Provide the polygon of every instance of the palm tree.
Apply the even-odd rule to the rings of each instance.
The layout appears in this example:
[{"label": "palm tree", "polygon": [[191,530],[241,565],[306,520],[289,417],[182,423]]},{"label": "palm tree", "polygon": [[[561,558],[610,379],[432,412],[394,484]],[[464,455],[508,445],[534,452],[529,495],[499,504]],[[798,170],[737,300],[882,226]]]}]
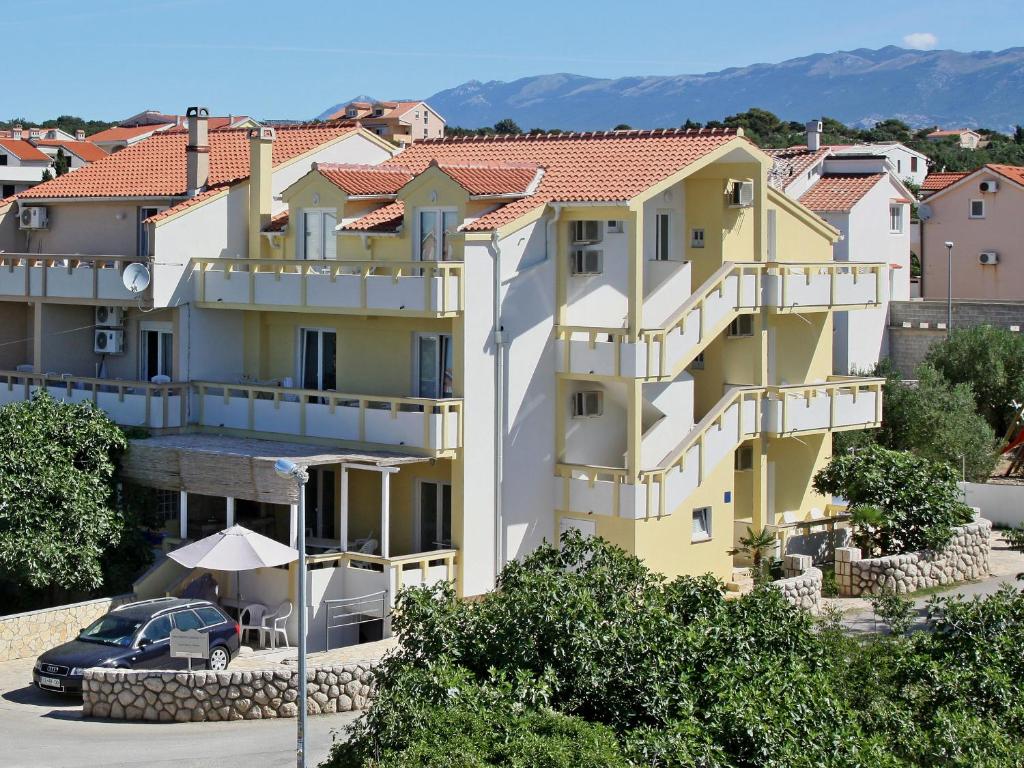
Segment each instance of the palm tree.
[{"label": "palm tree", "polygon": [[755,534],[750,527],[747,527],[747,535],[739,539],[740,551],[748,555],[751,559],[755,569],[760,571],[765,553],[774,548],[776,541],[775,534],[763,528]]}]

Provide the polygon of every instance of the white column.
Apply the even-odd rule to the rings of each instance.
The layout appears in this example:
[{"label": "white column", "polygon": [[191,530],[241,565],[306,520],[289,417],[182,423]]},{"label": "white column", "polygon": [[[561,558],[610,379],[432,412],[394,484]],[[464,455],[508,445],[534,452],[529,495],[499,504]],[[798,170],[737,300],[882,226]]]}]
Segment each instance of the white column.
[{"label": "white column", "polygon": [[235,525],[235,497],[226,497],[226,527],[229,528]]},{"label": "white column", "polygon": [[180,529],[179,531],[181,539],[187,539],[188,492],[183,490],[179,492],[179,519]]},{"label": "white column", "polygon": [[293,504],[289,506],[290,511],[289,534],[289,544],[292,548],[296,548],[297,544],[298,522],[299,516],[298,512],[299,508],[297,504]]},{"label": "white column", "polygon": [[390,471],[381,471],[381,556],[385,558],[389,558],[389,543],[390,535],[389,531],[390,523],[390,512],[389,508],[390,496]]},{"label": "white column", "polygon": [[340,480],[340,515],[338,531],[339,539],[339,549],[343,552],[347,551],[348,547],[348,518],[349,514],[348,485],[348,468],[343,464],[340,469],[341,473]]}]

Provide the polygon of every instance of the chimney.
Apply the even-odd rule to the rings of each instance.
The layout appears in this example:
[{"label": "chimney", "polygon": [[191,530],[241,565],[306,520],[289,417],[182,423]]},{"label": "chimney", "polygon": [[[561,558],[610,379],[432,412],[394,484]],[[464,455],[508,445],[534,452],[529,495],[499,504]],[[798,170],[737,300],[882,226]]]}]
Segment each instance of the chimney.
[{"label": "chimney", "polygon": [[820,149],[821,145],[821,138],[823,130],[823,125],[821,120],[813,120],[806,123],[806,140],[807,148],[812,151],[816,151]]},{"label": "chimney", "polygon": [[29,129],[29,139],[38,140],[42,138],[42,134],[41,130],[37,128]]},{"label": "chimney", "polygon": [[75,131],[75,137],[76,141],[84,141],[86,137],[86,133],[83,129],[79,129]]},{"label": "chimney", "polygon": [[204,107],[193,107],[188,108],[186,112],[186,120],[188,127],[188,144],[186,149],[187,161],[187,184],[186,193],[189,197],[193,197],[206,189],[209,181],[208,109]]},{"label": "chimney", "polygon": [[249,234],[248,241],[250,258],[262,258],[262,230],[270,222],[272,199],[272,151],[276,133],[272,127],[257,127],[249,130],[249,149],[250,169],[249,192]]}]

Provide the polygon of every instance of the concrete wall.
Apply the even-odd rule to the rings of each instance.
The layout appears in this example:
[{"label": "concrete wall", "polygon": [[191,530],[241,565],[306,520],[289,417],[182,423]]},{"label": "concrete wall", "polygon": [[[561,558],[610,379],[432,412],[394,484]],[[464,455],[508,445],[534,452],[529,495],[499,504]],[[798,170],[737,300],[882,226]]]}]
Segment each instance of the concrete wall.
[{"label": "concrete wall", "polygon": [[74,638],[80,630],[118,605],[131,601],[134,597],[130,594],[99,599],[0,617],[0,661],[4,661],[34,656]]},{"label": "concrete wall", "polygon": [[965,495],[964,501],[967,505],[980,509],[982,516],[994,524],[1015,527],[1024,525],[1024,486],[1017,485],[986,483],[960,483]]}]

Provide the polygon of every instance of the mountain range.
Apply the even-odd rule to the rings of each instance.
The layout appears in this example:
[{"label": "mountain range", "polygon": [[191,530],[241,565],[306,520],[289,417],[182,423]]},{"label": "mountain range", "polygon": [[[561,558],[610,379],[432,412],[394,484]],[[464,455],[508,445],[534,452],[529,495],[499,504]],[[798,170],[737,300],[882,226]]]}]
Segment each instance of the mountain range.
[{"label": "mountain range", "polygon": [[950,50],[922,51],[893,47],[820,53],[772,64],[762,63],[702,74],[627,77],[604,79],[565,73],[540,75],[511,81],[469,81],[425,98],[453,126],[472,128],[490,125],[509,117],[524,129],[605,130],[624,123],[636,128],[673,127],[689,119],[705,122],[756,107],[767,109],[785,119],[801,121],[825,115],[862,128],[886,118],[899,118],[914,127],[987,127],[1006,131],[1024,120],[1024,46],[999,51],[961,52]]}]

